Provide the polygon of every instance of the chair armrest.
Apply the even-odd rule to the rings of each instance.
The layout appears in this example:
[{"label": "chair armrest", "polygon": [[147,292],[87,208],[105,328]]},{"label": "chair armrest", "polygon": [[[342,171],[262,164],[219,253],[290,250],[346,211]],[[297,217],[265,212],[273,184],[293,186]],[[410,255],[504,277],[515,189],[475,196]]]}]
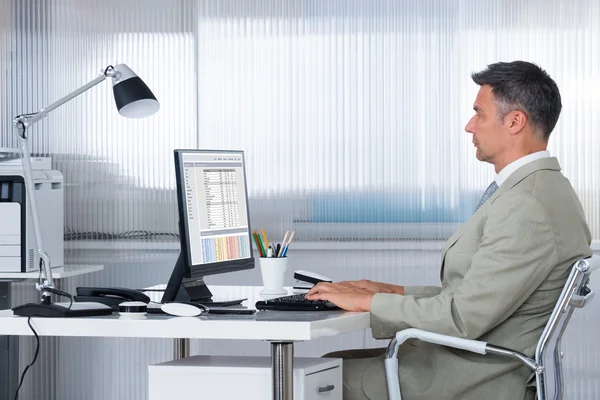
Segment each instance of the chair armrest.
[{"label": "chair armrest", "polygon": [[386,358],[397,358],[397,348],[408,339],[416,338],[426,342],[432,343],[455,348],[465,350],[484,355],[488,353],[486,349],[487,343],[482,341],[468,339],[458,338],[451,336],[439,334],[423,330],[413,328],[409,328],[396,333],[395,341],[396,341],[394,354],[390,354],[390,348],[388,345],[388,351],[386,354]]},{"label": "chair armrest", "polygon": [[416,338],[423,341],[451,347],[469,351],[484,355],[487,354],[487,343],[481,341],[459,338],[430,332],[414,328],[409,328],[396,333],[396,337],[389,344],[386,351],[385,366],[389,399],[392,400],[401,400],[400,384],[399,384],[397,355],[399,346],[407,340],[412,338]]}]

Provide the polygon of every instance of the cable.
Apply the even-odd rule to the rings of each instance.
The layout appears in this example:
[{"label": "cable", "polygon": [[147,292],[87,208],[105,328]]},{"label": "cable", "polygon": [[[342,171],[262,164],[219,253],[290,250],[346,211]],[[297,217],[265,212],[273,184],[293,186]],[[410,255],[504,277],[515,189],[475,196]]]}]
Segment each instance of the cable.
[{"label": "cable", "polygon": [[31,318],[34,316],[40,316],[38,315],[32,315],[28,317],[27,322],[36,339],[36,348],[35,352],[34,357],[30,364],[27,365],[21,375],[20,381],[18,387],[16,391],[14,400],[18,400],[19,391],[24,381],[25,376],[29,369],[29,368],[33,366],[37,359],[39,354],[40,344],[39,336],[31,324]]},{"label": "cable", "polygon": [[47,291],[57,295],[69,298],[70,302],[68,309],[70,310],[73,304],[73,297],[72,295],[68,293],[55,288],[45,288]]},{"label": "cable", "polygon": [[[28,316],[27,322],[36,339],[36,348],[33,360],[25,368],[22,373],[18,387],[15,394],[15,400],[18,400],[19,391],[23,383],[26,374],[29,368],[33,366],[37,359],[39,354],[40,344],[39,336],[31,324],[31,318],[35,316],[36,317],[41,317],[40,315],[35,314]],[[70,302],[68,309],[71,309],[73,302],[73,296],[66,292],[53,288],[44,288],[49,292],[61,296],[69,298]]]}]

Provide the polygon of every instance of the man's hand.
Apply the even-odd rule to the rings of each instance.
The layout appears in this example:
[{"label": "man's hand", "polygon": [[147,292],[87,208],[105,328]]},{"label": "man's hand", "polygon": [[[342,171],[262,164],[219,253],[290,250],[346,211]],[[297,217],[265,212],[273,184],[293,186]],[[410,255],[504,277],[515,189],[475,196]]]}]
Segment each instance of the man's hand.
[{"label": "man's hand", "polygon": [[388,293],[404,295],[404,287],[380,282],[376,282],[369,280],[364,279],[362,280],[341,282],[346,283],[365,290],[375,293]]},{"label": "man's hand", "polygon": [[322,282],[312,287],[306,295],[306,299],[311,300],[327,300],[341,308],[348,311],[370,311],[371,302],[374,292],[353,285],[348,282],[330,283]]}]

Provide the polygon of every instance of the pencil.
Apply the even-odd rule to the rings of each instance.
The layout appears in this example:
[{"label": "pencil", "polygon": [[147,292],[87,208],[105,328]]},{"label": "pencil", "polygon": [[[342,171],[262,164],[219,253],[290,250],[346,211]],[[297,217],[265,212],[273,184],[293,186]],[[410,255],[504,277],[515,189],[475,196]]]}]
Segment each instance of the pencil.
[{"label": "pencil", "polygon": [[269,244],[266,233],[265,232],[264,228],[262,229],[261,229],[263,237],[264,237],[264,244],[267,249],[269,246]]},{"label": "pencil", "polygon": [[262,250],[260,244],[258,240],[258,236],[255,230],[253,230],[252,235],[256,244],[256,246],[260,256],[262,257],[263,255]]},{"label": "pencil", "polygon": [[281,253],[281,257],[285,257],[287,253],[289,245],[293,239],[293,238],[295,234],[295,229],[290,236],[290,237],[287,242],[283,248],[283,249]]},{"label": "pencil", "polygon": [[286,246],[290,244],[291,243],[293,239],[295,234],[295,230],[293,230],[293,231],[286,245]]},{"label": "pencil", "polygon": [[289,230],[287,230],[285,234],[282,242],[280,251],[279,252],[277,255],[277,257],[280,257],[282,252],[282,250],[284,247],[284,245],[288,236],[289,232]]},{"label": "pencil", "polygon": [[260,247],[262,251],[262,257],[266,257],[267,255],[265,248],[264,249],[263,244],[260,236],[257,231],[257,233],[256,233],[260,246]]}]

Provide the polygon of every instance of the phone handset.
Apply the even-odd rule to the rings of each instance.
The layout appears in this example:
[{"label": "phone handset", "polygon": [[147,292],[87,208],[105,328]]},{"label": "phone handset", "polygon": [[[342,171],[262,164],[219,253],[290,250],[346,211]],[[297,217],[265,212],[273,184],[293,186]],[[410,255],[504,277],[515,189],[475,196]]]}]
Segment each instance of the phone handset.
[{"label": "phone handset", "polygon": [[76,302],[99,302],[110,306],[115,309],[118,309],[119,304],[125,301],[140,301],[148,304],[151,300],[148,296],[141,292],[133,289],[116,287],[78,287],[76,290],[78,295],[73,298]]}]

